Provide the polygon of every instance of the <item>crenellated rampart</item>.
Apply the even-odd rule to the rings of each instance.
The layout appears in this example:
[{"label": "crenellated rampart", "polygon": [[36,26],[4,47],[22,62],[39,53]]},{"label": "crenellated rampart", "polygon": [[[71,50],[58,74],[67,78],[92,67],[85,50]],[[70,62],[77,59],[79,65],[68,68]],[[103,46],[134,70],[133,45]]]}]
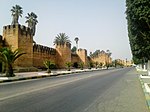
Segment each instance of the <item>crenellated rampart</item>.
[{"label": "crenellated rampart", "polygon": [[87,50],[85,49],[81,49],[81,48],[77,50],[77,53],[81,60],[84,64],[86,66],[88,62],[86,61],[88,61],[87,58]]},{"label": "crenellated rampart", "polygon": [[33,66],[39,68],[43,68],[44,66],[44,64],[43,64],[45,60],[49,60],[55,63],[56,61],[56,49],[41,45],[38,44],[34,44],[33,47]]},{"label": "crenellated rampart", "polygon": [[[15,25],[8,25],[3,27],[3,33],[7,33],[7,34],[11,33],[15,33],[15,31],[18,31],[20,32],[18,33],[24,36],[27,36],[27,38],[29,34],[31,37],[32,33],[32,30],[29,28],[23,25],[17,24]],[[17,29],[18,30],[16,30],[16,29]]]},{"label": "crenellated rampart", "polygon": [[37,44],[34,44],[33,47],[33,52],[46,53],[46,54],[55,55],[56,54],[56,50],[53,48],[52,48],[45,46]]},{"label": "crenellated rampart", "polygon": [[[87,51],[84,49],[78,49],[76,54],[72,54],[71,51],[71,44],[69,43],[60,44],[56,44],[55,48],[52,48],[34,43],[33,39],[32,30],[29,28],[23,25],[17,24],[13,25],[8,25],[3,27],[3,38],[0,37],[0,40],[5,40],[5,46],[10,46],[14,49],[12,50],[19,49],[26,53],[22,56],[15,62],[14,66],[25,67],[32,67],[43,68],[44,66],[44,62],[45,60],[49,60],[55,63],[58,68],[66,68],[66,62],[70,62],[75,63],[83,62],[86,66],[87,60]],[[1,47],[3,45],[1,44],[0,44]]]}]

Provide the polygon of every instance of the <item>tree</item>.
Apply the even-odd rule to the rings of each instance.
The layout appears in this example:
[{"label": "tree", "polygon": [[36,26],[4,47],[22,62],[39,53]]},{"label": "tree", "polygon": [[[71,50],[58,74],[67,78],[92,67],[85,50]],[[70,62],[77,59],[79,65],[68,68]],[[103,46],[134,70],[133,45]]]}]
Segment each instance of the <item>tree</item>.
[{"label": "tree", "polygon": [[21,18],[23,13],[22,7],[18,6],[20,5],[16,5],[14,6],[13,6],[11,10],[13,18],[12,25],[18,24],[18,20],[20,16]]},{"label": "tree", "polygon": [[77,37],[74,39],[76,43],[76,49],[77,47],[76,51],[78,48],[78,44],[79,38]]},{"label": "tree", "polygon": [[101,67],[102,69],[103,63],[100,62],[99,65],[100,69]]},{"label": "tree", "polygon": [[90,70],[93,66],[93,63],[92,62],[88,62],[88,67]]},{"label": "tree", "polygon": [[112,53],[111,54],[110,50],[106,50],[106,52],[109,58],[110,58],[110,57]]},{"label": "tree", "polygon": [[71,41],[70,41],[68,36],[64,33],[60,33],[56,35],[58,36],[55,37],[54,43],[53,41],[54,45],[64,45],[66,43],[71,43]]},{"label": "tree", "polygon": [[17,59],[24,54],[26,54],[21,52],[17,49],[13,51],[12,50],[11,48],[1,48],[0,51],[0,61],[1,61],[5,64],[6,70],[6,76],[9,77],[15,76],[13,72],[13,65],[16,60]]},{"label": "tree", "polygon": [[96,70],[99,64],[96,60],[95,65]]},{"label": "tree", "polygon": [[38,23],[37,16],[35,13],[31,12],[32,13],[28,13],[28,15],[26,17],[27,21],[26,19],[26,23],[28,23],[28,27],[32,30],[32,34],[34,37],[36,29],[36,24]]},{"label": "tree", "polygon": [[72,63],[70,62],[66,62],[66,66],[69,72],[71,70],[70,67],[71,69]]},{"label": "tree", "polygon": [[117,60],[113,60],[112,63],[113,67],[115,67],[116,69],[117,65]]},{"label": "tree", "polygon": [[78,62],[74,62],[73,65],[74,68],[78,68],[79,64]]},{"label": "tree", "polygon": [[[145,61],[150,60],[150,7],[149,9],[150,4],[149,0],[126,0],[126,7],[127,7],[126,11],[128,24],[128,33],[131,49],[133,56],[134,63],[136,63],[137,64],[142,62]],[[143,61],[141,61],[142,59]]]},{"label": "tree", "polygon": [[97,57],[100,53],[101,55],[101,51],[100,50],[96,50],[94,53],[90,53],[91,58],[92,57]]},{"label": "tree", "polygon": [[84,64],[85,63],[81,62],[79,64],[81,70],[83,70]]},{"label": "tree", "polygon": [[106,62],[105,65],[107,69],[110,67],[110,63]]},{"label": "tree", "polygon": [[74,53],[75,53],[77,49],[75,46],[70,50]]},{"label": "tree", "polygon": [[44,64],[47,69],[47,73],[51,73],[51,70],[50,69],[55,66],[55,64],[49,60],[45,60],[47,61],[44,61]]},{"label": "tree", "polygon": [[105,65],[107,68],[107,70],[110,66],[110,57],[112,53],[111,54],[110,50],[107,50],[106,52],[106,56]]}]

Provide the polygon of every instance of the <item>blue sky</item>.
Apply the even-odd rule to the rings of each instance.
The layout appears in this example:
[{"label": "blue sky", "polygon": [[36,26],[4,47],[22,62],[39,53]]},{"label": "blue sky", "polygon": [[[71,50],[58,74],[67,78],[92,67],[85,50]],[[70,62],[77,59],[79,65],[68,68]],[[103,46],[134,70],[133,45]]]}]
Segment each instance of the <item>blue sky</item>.
[{"label": "blue sky", "polygon": [[2,29],[4,25],[11,24],[12,19],[10,9],[16,4],[20,5],[23,9],[23,17],[19,19],[19,23],[25,25],[25,17],[28,13],[33,12],[37,14],[39,23],[37,25],[36,35],[34,36],[34,40],[39,44],[45,45],[50,47],[54,47],[52,42],[57,34],[63,32],[67,34],[72,42],[72,47],[75,46],[74,38],[77,37],[79,38],[79,47],[82,48],[87,49],[88,53],[93,52],[98,49],[105,50],[109,49],[112,53],[113,60],[118,58],[123,59],[127,59],[125,58],[132,59],[131,54],[128,37],[126,16],[125,13],[125,0],[37,0],[0,0],[0,19],[1,17],[0,26],[0,33],[2,36]]}]

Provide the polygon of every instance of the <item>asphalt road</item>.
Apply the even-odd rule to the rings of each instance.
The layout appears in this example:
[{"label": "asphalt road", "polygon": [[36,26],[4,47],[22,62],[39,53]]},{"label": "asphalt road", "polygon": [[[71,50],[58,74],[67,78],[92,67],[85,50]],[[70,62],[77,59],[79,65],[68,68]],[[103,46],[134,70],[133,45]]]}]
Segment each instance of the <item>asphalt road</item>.
[{"label": "asphalt road", "polygon": [[[79,73],[70,75],[53,77],[49,78],[40,79],[36,79],[27,81],[13,82],[0,84],[0,112],[147,112],[146,104],[144,101],[144,96],[140,87],[136,87],[136,92],[140,93],[137,95],[133,95],[134,100],[132,100],[132,97],[127,89],[131,89],[131,93],[133,89],[128,87],[131,82],[135,83],[134,79],[138,78],[130,74],[134,71],[132,68],[124,68],[122,69],[117,69],[98,71],[93,72]],[[127,92],[125,95],[123,91]],[[132,107],[130,109],[130,102]],[[135,109],[133,109],[135,105]]]}]

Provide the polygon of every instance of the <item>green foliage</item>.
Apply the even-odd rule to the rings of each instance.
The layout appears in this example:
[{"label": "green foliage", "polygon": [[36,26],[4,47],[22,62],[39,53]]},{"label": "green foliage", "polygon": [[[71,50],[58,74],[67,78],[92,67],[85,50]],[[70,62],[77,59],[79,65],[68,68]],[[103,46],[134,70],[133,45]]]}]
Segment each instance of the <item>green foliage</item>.
[{"label": "green foliage", "polygon": [[84,64],[85,63],[81,62],[79,64],[81,70],[83,70]]},{"label": "green foliage", "polygon": [[150,1],[148,0],[126,0],[126,5],[127,9],[126,11],[128,23],[128,34],[131,48],[133,56],[133,59],[134,63],[141,63],[140,59],[141,60],[146,60],[146,61],[150,59],[150,7]]},{"label": "green foliage", "polygon": [[114,60],[113,62],[112,60],[112,65],[110,65],[116,68],[117,67],[123,67],[124,65],[120,63],[116,60]]},{"label": "green foliage", "polygon": [[13,69],[13,65],[16,60],[17,59],[24,54],[26,53],[22,53],[17,49],[14,51],[13,52],[11,48],[8,48],[4,47],[6,48],[1,48],[0,51],[0,61],[4,63],[6,68],[6,75],[7,77],[11,77],[14,76]]},{"label": "green foliage", "polygon": [[107,61],[105,64],[105,65],[107,69],[111,66],[110,65]]},{"label": "green foliage", "polygon": [[11,10],[13,18],[12,24],[14,25],[14,24],[18,23],[19,16],[20,17],[22,17],[22,13],[23,13],[22,7],[18,6],[20,5],[17,5],[13,6]]},{"label": "green foliage", "polygon": [[99,67],[102,68],[103,64],[104,63],[99,63]]},{"label": "green foliage", "polygon": [[38,22],[37,17],[37,15],[35,13],[31,12],[32,13],[28,13],[28,15],[26,17],[27,21],[26,19],[26,23],[28,23],[28,27],[32,30],[32,34],[35,35],[35,27]]},{"label": "green foliage", "polygon": [[60,33],[56,35],[58,36],[55,37],[55,39],[53,43],[57,45],[59,44],[60,45],[64,45],[66,43],[70,43],[72,41],[70,41],[68,36],[64,33]]},{"label": "green foliage", "polygon": [[11,10],[12,14],[12,16],[15,16],[20,17],[18,16],[22,17],[22,13],[23,13],[22,7],[18,6],[20,5],[17,5],[13,6]]},{"label": "green foliage", "polygon": [[71,70],[70,67],[71,69],[72,63],[70,62],[66,62],[66,66],[69,72]]},{"label": "green foliage", "polygon": [[78,68],[79,65],[78,62],[75,62],[73,65],[73,67]]},{"label": "green foliage", "polygon": [[46,60],[45,62],[44,60],[44,64],[47,69],[47,73],[51,73],[51,70],[49,70],[55,66],[55,63],[51,62],[50,60]]},{"label": "green foliage", "polygon": [[34,23],[38,23],[37,19],[37,15],[35,13],[31,12],[32,13],[28,13],[28,15],[24,18],[28,19],[26,21],[27,24],[28,22],[28,27],[31,28],[32,28],[32,27]]},{"label": "green foliage", "polygon": [[142,64],[144,60],[145,61],[146,60],[137,58],[134,56],[133,58],[134,64]]},{"label": "green foliage", "polygon": [[95,65],[96,70],[99,64],[96,60]]},{"label": "green foliage", "polygon": [[76,52],[77,48],[74,46],[71,50],[73,53]]},{"label": "green foliage", "polygon": [[112,66],[116,68],[117,66],[117,60],[113,60],[112,62]]},{"label": "green foliage", "polygon": [[91,57],[95,57],[99,55],[101,52],[100,50],[96,50],[95,52],[90,54]]},{"label": "green foliage", "polygon": [[89,61],[88,66],[90,70],[93,66],[93,63],[91,62],[90,63]]}]

